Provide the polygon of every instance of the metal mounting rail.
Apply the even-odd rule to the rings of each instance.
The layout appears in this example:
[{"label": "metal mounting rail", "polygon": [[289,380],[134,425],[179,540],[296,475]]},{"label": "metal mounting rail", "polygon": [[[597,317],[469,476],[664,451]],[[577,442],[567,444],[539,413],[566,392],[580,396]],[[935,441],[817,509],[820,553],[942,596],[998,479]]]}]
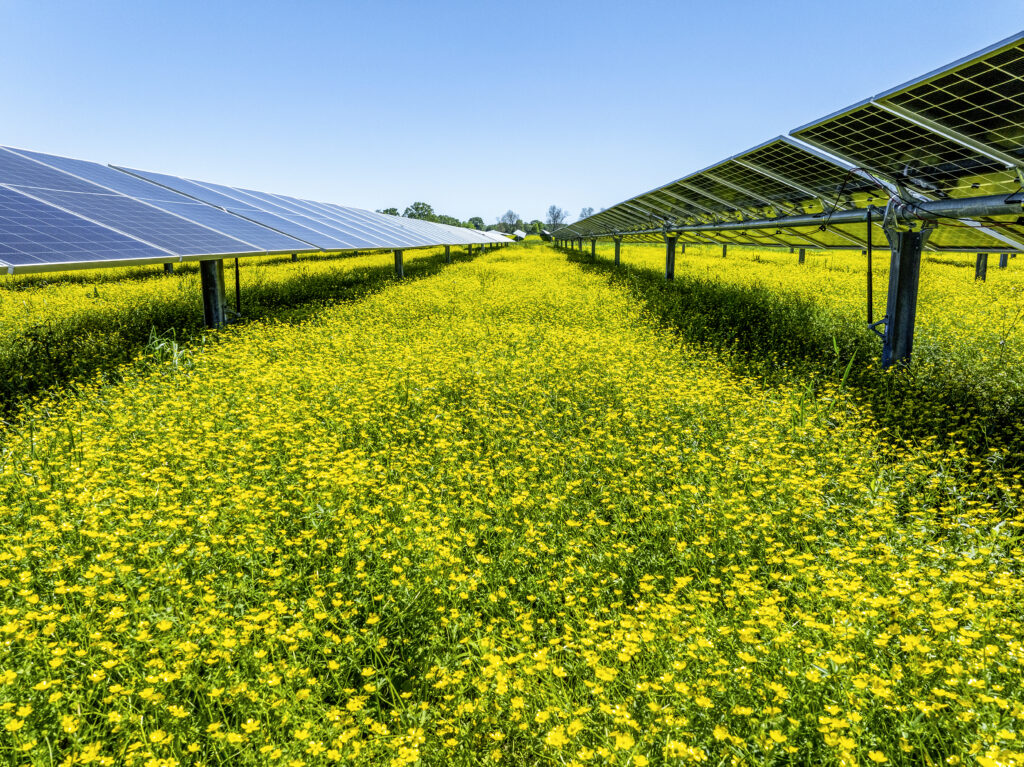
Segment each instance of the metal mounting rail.
[{"label": "metal mounting rail", "polygon": [[[690,225],[674,225],[667,221],[663,227],[638,230],[609,230],[604,232],[581,234],[582,238],[598,238],[652,234],[733,231],[863,223],[868,221],[869,213],[881,213],[883,209],[872,206],[865,208],[835,211],[830,214],[823,213],[796,215],[767,219],[759,219]],[[895,200],[890,213],[900,224],[909,225],[916,221],[948,219],[973,219],[992,216],[1021,215],[1024,210],[1024,193],[1018,192],[1013,194],[914,202]]]}]

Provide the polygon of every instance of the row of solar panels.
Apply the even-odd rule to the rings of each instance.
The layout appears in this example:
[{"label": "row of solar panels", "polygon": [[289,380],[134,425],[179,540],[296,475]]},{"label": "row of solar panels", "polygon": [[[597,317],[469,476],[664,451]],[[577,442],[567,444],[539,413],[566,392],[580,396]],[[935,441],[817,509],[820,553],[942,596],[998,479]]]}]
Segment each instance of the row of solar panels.
[{"label": "row of solar panels", "polygon": [[10,273],[233,256],[373,249],[398,249],[442,245],[492,244],[511,241],[499,234],[387,215],[349,207],[260,192],[0,146],[0,265]]},{"label": "row of solar panels", "polygon": [[[829,211],[884,205],[891,196],[920,201],[1015,193],[1024,183],[1024,31],[978,53],[708,167],[572,224],[571,231],[583,237],[659,229],[671,226],[729,222],[823,213],[823,225]],[[863,247],[867,233],[864,225],[818,226],[787,229],[684,234],[683,240],[814,247]],[[1003,251],[1024,249],[1024,220],[1004,217],[980,222],[948,221],[930,236],[928,248]]]}]

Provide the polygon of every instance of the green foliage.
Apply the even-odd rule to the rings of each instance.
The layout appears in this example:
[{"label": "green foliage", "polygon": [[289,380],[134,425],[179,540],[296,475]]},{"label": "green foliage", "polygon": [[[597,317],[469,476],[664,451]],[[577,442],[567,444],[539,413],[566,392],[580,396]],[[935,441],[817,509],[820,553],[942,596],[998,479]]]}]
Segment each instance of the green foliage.
[{"label": "green foliage", "polygon": [[433,209],[429,204],[422,202],[415,202],[406,208],[403,214],[404,217],[429,221],[436,221],[436,216]]}]

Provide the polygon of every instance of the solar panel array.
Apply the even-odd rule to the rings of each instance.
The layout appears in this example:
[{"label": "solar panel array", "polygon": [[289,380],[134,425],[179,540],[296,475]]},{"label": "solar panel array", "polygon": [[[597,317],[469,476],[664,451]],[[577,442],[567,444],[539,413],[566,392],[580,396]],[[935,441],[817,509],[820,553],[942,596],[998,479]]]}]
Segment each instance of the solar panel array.
[{"label": "solar panel array", "polygon": [[[865,225],[833,225],[828,216],[835,211],[883,205],[893,196],[916,202],[1015,193],[1024,182],[1024,32],[983,51],[713,165],[574,223],[561,236],[622,235],[651,240],[678,227],[817,214],[821,222],[811,226],[708,232],[680,232],[682,241],[836,248],[863,247],[867,234]],[[1024,250],[1024,223],[1018,217],[1000,217],[977,222],[943,221],[929,238],[927,247],[934,250]]]},{"label": "solar panel array", "polygon": [[215,257],[376,249],[399,249],[443,245],[491,244],[511,241],[500,235],[324,203],[117,167],[36,152],[0,147],[0,266],[9,273],[172,261]]}]

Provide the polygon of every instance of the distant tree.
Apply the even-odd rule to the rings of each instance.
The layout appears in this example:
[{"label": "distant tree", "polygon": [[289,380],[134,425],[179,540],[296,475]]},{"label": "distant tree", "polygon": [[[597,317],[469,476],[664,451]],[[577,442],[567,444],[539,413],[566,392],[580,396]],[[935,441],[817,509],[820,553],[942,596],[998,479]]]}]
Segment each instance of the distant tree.
[{"label": "distant tree", "polygon": [[527,228],[527,232],[531,234],[535,234],[539,235],[543,228],[543,223],[539,220],[533,219],[529,224]]},{"label": "distant tree", "polygon": [[547,212],[546,221],[549,231],[555,231],[564,226],[569,214],[566,211],[555,205],[551,205]]},{"label": "distant tree", "polygon": [[517,223],[520,219],[518,214],[510,209],[498,219],[498,220],[503,232],[511,233],[515,228]]},{"label": "distant tree", "polygon": [[581,211],[579,219],[584,219],[589,217],[595,213],[593,207],[584,207]]},{"label": "distant tree", "polygon": [[438,223],[461,227],[464,226],[469,226],[458,219],[454,217],[442,214],[437,214],[431,219],[436,223]]},{"label": "distant tree", "polygon": [[431,221],[435,220],[435,214],[433,208],[429,204],[422,202],[415,202],[406,208],[403,215],[409,218]]},{"label": "distant tree", "polygon": [[475,216],[468,219],[467,224],[471,225],[474,229],[483,230],[485,225],[484,221],[481,217]]},{"label": "distant tree", "polygon": [[383,214],[396,216],[400,215],[397,208],[391,207],[393,208],[377,209],[376,213],[377,212]]}]

